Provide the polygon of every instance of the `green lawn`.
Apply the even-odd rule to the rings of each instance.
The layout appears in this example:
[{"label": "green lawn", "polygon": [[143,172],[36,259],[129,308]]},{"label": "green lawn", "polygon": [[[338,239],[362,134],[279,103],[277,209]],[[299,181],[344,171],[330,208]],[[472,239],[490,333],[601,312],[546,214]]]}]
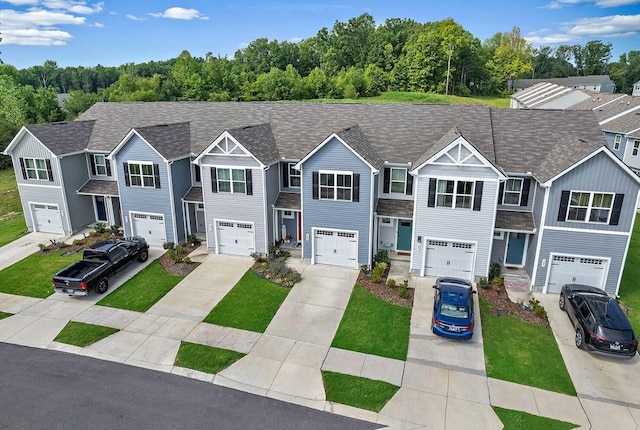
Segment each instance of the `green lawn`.
[{"label": "green lawn", "polygon": [[392,103],[423,103],[446,104],[482,104],[497,108],[509,108],[510,104],[510,98],[481,96],[473,97],[465,97],[432,93],[410,92],[399,92],[389,91],[381,94],[375,97],[352,99],[320,99],[311,101],[332,102],[343,102],[347,103],[351,102]]},{"label": "green lawn", "polygon": [[638,281],[640,278],[640,214],[636,214],[636,219],[622,278],[619,292],[620,298],[624,305],[629,309],[628,318],[635,330],[636,334],[640,331],[640,284]]},{"label": "green lawn", "polygon": [[480,298],[481,319],[487,376],[503,380],[575,396],[576,392],[569,375],[550,328],[531,324],[513,317],[497,317],[490,312],[489,304]]},{"label": "green lawn", "polygon": [[[122,285],[116,290],[112,292],[97,303],[98,305],[141,312],[145,312],[165,295],[177,284],[183,279],[183,277],[166,272],[158,261],[155,260]],[[130,264],[138,264],[140,263],[134,262]]]},{"label": "green lawn", "polygon": [[85,347],[119,331],[118,329],[96,325],[70,321],[63,329],[54,340],[60,342],[81,347]]},{"label": "green lawn", "polygon": [[275,284],[258,276],[254,271],[249,269],[227,295],[216,305],[203,322],[263,333],[265,330],[291,289]]},{"label": "green lawn", "polygon": [[554,430],[567,430],[576,428],[580,426],[574,424],[534,415],[524,412],[496,407],[492,407],[504,425],[504,430],[531,430],[535,429]]},{"label": "green lawn", "polygon": [[234,351],[227,350],[204,345],[186,342],[182,341],[174,365],[192,369],[215,375],[241,358],[245,356],[245,354]]},{"label": "green lawn", "polygon": [[[51,280],[52,276],[63,268],[80,259],[83,254],[79,252],[67,255],[62,251],[44,254],[35,253],[0,271],[0,292],[39,298],[46,298],[54,292],[53,286]],[[38,250],[34,248],[34,253]]]},{"label": "green lawn", "polygon": [[400,387],[386,382],[338,373],[326,371],[322,371],[322,375],[326,394],[326,399],[329,401],[376,412],[379,412],[389,400],[393,397]]},{"label": "green lawn", "polygon": [[27,233],[26,225],[23,214],[16,181],[13,169],[0,170],[0,247],[22,236]]},{"label": "green lawn", "polygon": [[11,316],[14,314],[3,312],[0,311],[0,320]]},{"label": "green lawn", "polygon": [[358,284],[354,288],[339,327],[332,343],[333,347],[356,351],[401,360],[406,360],[408,345],[411,313],[411,309],[391,304],[370,293]]}]

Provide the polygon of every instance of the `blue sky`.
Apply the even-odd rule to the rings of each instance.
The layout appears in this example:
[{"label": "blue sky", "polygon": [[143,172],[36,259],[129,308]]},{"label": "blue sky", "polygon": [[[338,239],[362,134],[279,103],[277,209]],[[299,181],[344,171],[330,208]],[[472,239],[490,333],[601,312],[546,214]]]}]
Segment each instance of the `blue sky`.
[{"label": "blue sky", "polygon": [[522,35],[535,45],[583,44],[592,39],[613,43],[613,61],[629,50],[640,50],[640,0],[495,0],[487,1],[465,0],[311,0],[307,1],[271,0],[240,0],[234,1],[208,0],[0,0],[0,48],[2,61],[20,68],[41,64],[46,60],[56,60],[59,66],[115,66],[130,62],[171,59],[186,49],[193,55],[203,57],[207,52],[230,56],[256,38],[296,41],[313,36],[323,27],[331,28],[336,20],[344,21],[368,12],[380,25],[388,18],[410,18],[422,23],[451,17],[478,38],[484,40],[496,33],[509,31],[515,26],[520,27]]}]

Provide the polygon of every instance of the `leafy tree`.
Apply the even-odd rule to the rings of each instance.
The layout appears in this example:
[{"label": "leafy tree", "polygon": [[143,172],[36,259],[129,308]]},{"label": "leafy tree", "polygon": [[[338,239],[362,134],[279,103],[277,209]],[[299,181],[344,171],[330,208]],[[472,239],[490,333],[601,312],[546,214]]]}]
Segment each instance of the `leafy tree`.
[{"label": "leafy tree", "polygon": [[611,56],[611,50],[612,46],[611,43],[604,44],[598,40],[596,40],[587,42],[583,49],[583,53],[585,69],[585,75],[600,75],[606,73],[607,66]]},{"label": "leafy tree", "polygon": [[35,89],[30,86],[24,86],[20,88],[22,92],[22,97],[24,104],[25,120],[29,123],[39,123],[54,122],[64,120],[65,116],[61,108],[57,98],[57,91],[52,88],[46,88],[42,87]]},{"label": "leafy tree", "polygon": [[81,90],[73,90],[68,93],[68,97],[62,104],[63,109],[66,113],[68,121],[76,118],[98,101],[100,101],[99,95],[94,93],[87,93]]},{"label": "leafy tree", "polygon": [[492,54],[491,58],[486,65],[490,72],[493,81],[502,85],[506,85],[507,92],[511,92],[513,88],[513,82],[516,78],[526,76],[531,72],[532,68],[531,56],[532,50],[531,44],[526,41],[521,35],[519,27],[514,27],[510,33],[496,33],[487,43],[489,49]]},{"label": "leafy tree", "polygon": [[[26,116],[24,110],[25,104],[20,86],[15,81],[13,77],[8,75],[0,75],[0,152],[5,149],[22,125],[26,123]],[[0,156],[0,167],[2,169],[11,167],[11,159],[6,156]]]}]

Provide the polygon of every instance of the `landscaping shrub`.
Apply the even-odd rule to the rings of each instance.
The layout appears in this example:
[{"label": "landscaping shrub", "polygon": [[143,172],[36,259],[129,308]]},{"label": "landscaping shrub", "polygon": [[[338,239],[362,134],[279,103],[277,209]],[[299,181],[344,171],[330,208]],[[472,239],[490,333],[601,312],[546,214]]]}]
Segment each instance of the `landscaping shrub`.
[{"label": "landscaping shrub", "polygon": [[40,243],[37,245],[40,251],[46,251],[47,249],[47,245],[43,244],[44,243]]},{"label": "landscaping shrub", "polygon": [[371,276],[371,281],[375,283],[379,283],[386,270],[389,264],[382,262],[376,265],[373,270]]},{"label": "landscaping shrub", "polygon": [[477,285],[481,288],[486,289],[490,287],[490,285],[487,279],[488,278],[482,277],[478,279]]},{"label": "landscaping shrub", "polygon": [[408,288],[408,282],[405,280],[398,290],[398,296],[405,299],[409,297]]},{"label": "landscaping shrub", "polygon": [[378,250],[374,258],[374,262],[377,263],[384,263],[388,264],[389,262],[388,250]]},{"label": "landscaping shrub", "polygon": [[163,248],[169,250],[173,250],[175,246],[174,242],[164,242],[163,244]]},{"label": "landscaping shrub", "polygon": [[497,262],[493,262],[490,266],[489,275],[489,280],[490,278],[493,282],[493,279],[498,278],[501,276],[502,266],[501,264]]},{"label": "landscaping shrub", "polygon": [[533,297],[530,301],[531,306],[532,304],[534,314],[542,318],[547,319],[547,312],[538,300],[534,298]]},{"label": "landscaping shrub", "polygon": [[112,234],[115,235],[119,234],[120,230],[120,227],[117,225],[111,225],[110,228]]},{"label": "landscaping shrub", "polygon": [[187,264],[191,264],[192,262],[190,258],[191,257],[185,256],[182,260],[183,263]]},{"label": "landscaping shrub", "polygon": [[98,222],[94,224],[94,230],[97,234],[101,234],[105,232],[106,231],[106,227],[104,223]]},{"label": "landscaping shrub", "polygon": [[394,287],[396,286],[396,282],[395,279],[391,278],[387,280],[387,285],[390,287]]},{"label": "landscaping shrub", "polygon": [[83,243],[81,239],[74,239],[72,243],[72,244],[77,246],[78,245],[82,245]]}]

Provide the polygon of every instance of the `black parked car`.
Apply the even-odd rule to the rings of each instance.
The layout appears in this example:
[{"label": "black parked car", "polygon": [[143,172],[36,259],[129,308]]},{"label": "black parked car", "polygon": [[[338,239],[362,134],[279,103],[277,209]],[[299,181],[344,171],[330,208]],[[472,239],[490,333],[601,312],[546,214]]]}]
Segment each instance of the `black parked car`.
[{"label": "black parked car", "polygon": [[567,284],[562,287],[559,300],[559,307],[567,313],[576,331],[575,338],[575,343],[578,348],[583,348],[592,351],[630,358],[634,357],[637,351],[638,342],[634,335],[631,325],[616,300],[610,297],[600,289],[590,286],[575,284]]}]

